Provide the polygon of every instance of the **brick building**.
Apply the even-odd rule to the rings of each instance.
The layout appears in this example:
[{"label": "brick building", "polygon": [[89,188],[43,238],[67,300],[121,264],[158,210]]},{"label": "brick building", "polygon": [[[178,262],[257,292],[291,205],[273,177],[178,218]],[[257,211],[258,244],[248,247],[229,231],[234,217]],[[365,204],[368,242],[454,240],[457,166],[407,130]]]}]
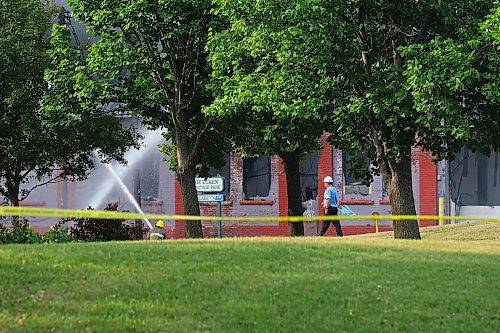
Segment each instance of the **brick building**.
[{"label": "brick building", "polygon": [[[212,176],[220,175],[226,178],[225,200],[222,204],[222,216],[286,216],[287,212],[286,176],[282,171],[282,166],[279,158],[275,156],[262,156],[258,158],[243,158],[235,154],[227,154],[226,165],[219,170],[211,170]],[[371,183],[361,182],[349,176],[346,160],[350,157],[326,143],[326,133],[322,139],[322,149],[307,156],[301,163],[301,181],[303,202],[310,198],[314,215],[321,214],[322,180],[326,175],[332,175],[339,193],[342,205],[354,215],[390,214],[390,203],[380,176],[375,176]],[[179,185],[175,178],[174,174],[163,160],[167,157],[158,152],[156,145],[162,142],[161,131],[146,133],[143,148],[139,151],[130,151],[126,157],[129,162],[127,166],[113,166],[125,185],[136,198],[141,197],[141,205],[144,212],[167,214],[183,214],[182,198]],[[86,181],[78,182],[64,182],[47,186],[32,193],[27,201],[20,203],[25,206],[85,209],[90,206],[97,209],[103,209],[108,202],[118,202],[120,210],[134,211],[133,205],[120,186],[110,175],[108,168],[99,163],[97,167]],[[437,214],[438,168],[432,161],[430,154],[416,150],[413,153],[413,183],[417,214],[433,215]],[[223,227],[223,236],[285,236],[289,234],[288,225],[284,223],[272,222],[224,222]],[[375,228],[373,221],[354,221],[343,221],[345,235],[374,232]],[[184,234],[183,221],[165,221],[170,237],[181,238]],[[36,227],[44,229],[54,223],[54,219],[40,218],[32,218],[30,222]],[[216,211],[215,203],[200,203],[202,214],[214,216]],[[216,233],[214,222],[203,222],[204,232],[207,237],[214,237]],[[306,234],[314,236],[317,232],[317,223],[306,225]],[[392,225],[390,221],[381,221],[381,230],[390,230]],[[436,221],[423,221],[421,225],[433,225]],[[333,230],[329,230],[328,235],[333,235]]]},{"label": "brick building", "polygon": [[[222,211],[224,216],[285,216],[287,212],[286,181],[279,158],[272,156],[262,156],[258,158],[243,158],[234,154],[227,154],[226,165],[220,170],[212,170],[213,175],[220,174],[226,178],[226,200],[222,204]],[[302,196],[304,201],[311,199],[313,214],[321,214],[322,179],[329,174],[333,177],[343,205],[350,210],[351,214],[366,215],[377,213],[381,215],[390,213],[389,199],[382,183],[381,177],[375,177],[371,183],[364,182],[350,176],[346,162],[349,156],[327,144],[325,135],[322,139],[322,150],[308,155],[301,165]],[[162,160],[168,158],[159,153],[155,146],[162,141],[161,132],[145,132],[146,147],[138,151],[131,151],[127,156],[129,163],[127,167],[112,166],[140,204],[145,212],[168,214],[183,214],[180,187],[173,174]],[[106,167],[99,163],[86,182],[64,182],[43,187],[33,192],[22,205],[29,206],[84,209],[90,206],[101,210],[107,202],[119,202],[119,209],[133,211],[134,207],[123,190],[110,175]],[[430,154],[415,150],[413,154],[413,183],[417,214],[437,214],[437,193],[439,185],[436,165],[432,163]],[[271,222],[254,222],[252,223],[225,223],[223,233],[227,236],[288,236],[288,227],[286,223]],[[62,13],[58,19],[60,24],[66,24],[72,27],[74,44],[88,39],[83,26],[77,23],[66,13]],[[373,221],[351,221],[343,223],[346,235],[374,231]],[[174,221],[166,221],[169,232],[174,237],[182,237],[184,233],[183,223]],[[54,223],[54,219],[46,218],[32,218],[31,223],[42,230]],[[215,216],[215,205],[211,203],[201,203],[202,214]],[[205,235],[212,237],[215,233],[214,224],[203,222]],[[309,234],[317,234],[316,225],[308,225],[305,231]],[[381,230],[390,230],[391,223],[383,220]],[[56,3],[67,8],[66,0],[57,0]],[[428,225],[434,222],[423,222]]]}]

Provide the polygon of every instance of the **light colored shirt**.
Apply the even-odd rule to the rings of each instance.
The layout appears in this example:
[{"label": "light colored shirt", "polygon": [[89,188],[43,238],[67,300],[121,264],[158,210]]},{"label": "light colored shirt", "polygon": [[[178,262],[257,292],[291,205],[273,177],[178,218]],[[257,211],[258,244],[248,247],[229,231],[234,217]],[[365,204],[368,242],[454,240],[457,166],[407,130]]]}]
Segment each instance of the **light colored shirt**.
[{"label": "light colored shirt", "polygon": [[332,185],[325,190],[324,195],[323,207],[325,208],[329,208],[325,205],[327,205],[327,200],[330,199],[330,207],[338,207],[338,192],[336,188]]}]

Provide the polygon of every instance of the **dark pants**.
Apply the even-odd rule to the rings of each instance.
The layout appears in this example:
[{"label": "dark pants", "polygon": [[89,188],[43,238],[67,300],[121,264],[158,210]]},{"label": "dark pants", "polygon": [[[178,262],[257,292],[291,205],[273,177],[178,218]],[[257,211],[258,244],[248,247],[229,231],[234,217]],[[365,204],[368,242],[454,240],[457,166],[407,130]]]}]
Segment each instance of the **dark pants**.
[{"label": "dark pants", "polygon": [[[326,233],[330,225],[331,222],[335,228],[337,236],[339,237],[343,237],[343,233],[341,227],[340,221],[324,221],[322,227],[322,229],[320,233],[320,236],[324,236]],[[334,207],[329,207],[326,215],[330,216],[333,215],[337,216],[338,214],[338,208]]]}]

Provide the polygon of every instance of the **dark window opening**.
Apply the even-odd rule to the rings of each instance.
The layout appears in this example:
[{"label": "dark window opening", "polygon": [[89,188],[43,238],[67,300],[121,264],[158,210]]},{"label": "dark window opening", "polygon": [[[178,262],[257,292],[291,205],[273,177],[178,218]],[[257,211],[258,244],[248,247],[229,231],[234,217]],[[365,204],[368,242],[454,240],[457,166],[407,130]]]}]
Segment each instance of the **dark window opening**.
[{"label": "dark window opening", "polygon": [[211,167],[208,172],[209,177],[217,177],[219,176],[224,178],[224,191],[221,193],[228,194],[229,194],[230,176],[230,155],[229,153],[225,155],[225,164],[219,169],[218,169]]},{"label": "dark window opening", "polygon": [[156,149],[152,149],[147,151],[141,161],[140,168],[140,180],[141,196],[141,200],[146,201],[157,201],[159,198],[159,173],[161,161],[161,156]]},{"label": "dark window opening", "polygon": [[245,199],[250,200],[268,197],[270,189],[271,177],[270,157],[267,154],[256,158],[243,158],[243,188]]},{"label": "dark window opening", "polygon": [[305,159],[301,160],[299,166],[302,201],[315,200],[318,194],[318,160],[319,152],[312,152],[306,155]]},{"label": "dark window opening", "polygon": [[350,154],[344,151],[342,155],[343,179],[345,187],[345,194],[355,194],[368,195],[372,179],[372,174],[370,169],[371,165],[371,161],[361,152],[357,152],[356,154]]}]

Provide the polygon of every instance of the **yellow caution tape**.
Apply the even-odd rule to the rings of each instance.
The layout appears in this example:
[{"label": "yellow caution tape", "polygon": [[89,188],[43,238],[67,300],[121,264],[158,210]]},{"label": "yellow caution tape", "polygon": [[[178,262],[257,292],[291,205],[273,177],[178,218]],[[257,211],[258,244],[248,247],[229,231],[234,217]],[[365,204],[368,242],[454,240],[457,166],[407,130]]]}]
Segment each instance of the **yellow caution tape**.
[{"label": "yellow caution tape", "polygon": [[196,221],[217,221],[240,222],[290,222],[352,220],[390,220],[395,221],[420,220],[449,220],[472,221],[495,222],[500,222],[500,218],[457,216],[414,215],[386,215],[322,216],[305,217],[303,216],[255,216],[235,217],[225,216],[221,217],[213,216],[165,215],[167,214],[155,214],[147,213],[143,214],[131,212],[124,212],[92,210],[82,210],[28,207],[20,207],[0,206],[0,216],[21,216],[44,217],[75,218],[114,219],[121,219],[125,220],[146,218],[150,220],[164,219],[171,220]]}]

